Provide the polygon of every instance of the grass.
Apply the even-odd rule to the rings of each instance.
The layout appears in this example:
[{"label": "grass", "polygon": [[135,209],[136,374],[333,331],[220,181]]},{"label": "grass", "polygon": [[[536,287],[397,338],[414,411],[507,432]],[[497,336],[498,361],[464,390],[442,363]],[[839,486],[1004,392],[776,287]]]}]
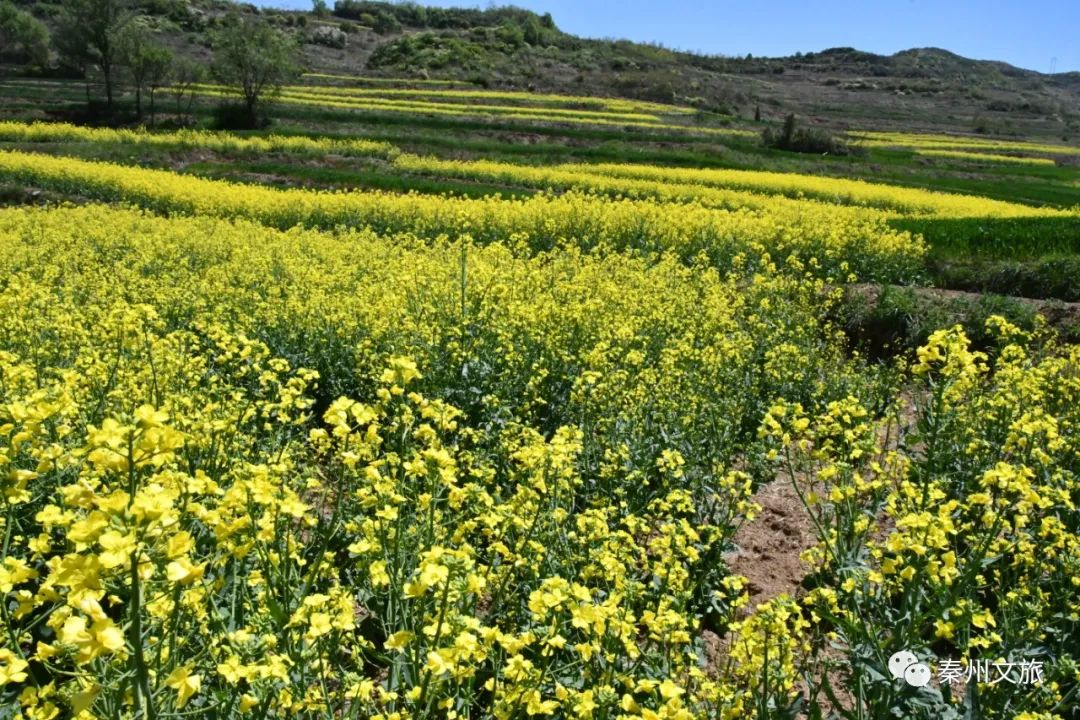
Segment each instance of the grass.
[{"label": "grass", "polygon": [[[960,324],[976,349],[986,350],[992,346],[992,336],[987,332],[986,319],[993,315],[1000,315],[1024,330],[1031,331],[1036,327],[1039,312],[1035,305],[1016,298],[995,294],[969,295],[929,291],[917,288],[881,285],[848,287],[844,300],[833,311],[833,319],[845,332],[853,349],[877,359],[885,359],[908,354],[924,344],[935,330]],[[1080,326],[1073,317],[1058,328],[1064,338],[1080,339]]]},{"label": "grass", "polygon": [[203,177],[242,180],[251,175],[259,175],[262,182],[274,185],[311,185],[323,187],[360,188],[404,193],[413,192],[428,194],[452,194],[469,197],[499,196],[505,198],[521,198],[536,194],[531,190],[484,183],[437,179],[386,170],[374,163],[360,169],[296,164],[284,161],[268,162],[248,162],[231,160],[227,162],[217,161],[194,162],[186,166],[182,172]]},{"label": "grass", "polygon": [[1080,256],[1072,254],[1046,256],[1031,260],[1010,259],[1000,260],[981,260],[977,258],[931,258],[929,265],[929,275],[937,286],[979,293],[994,293],[1041,299],[1056,299],[1068,302],[1080,302]]},{"label": "grass", "polygon": [[1080,220],[1074,216],[1054,218],[992,218],[964,219],[934,218],[904,218],[891,221],[893,227],[923,235],[931,245],[933,257],[944,260],[976,257],[984,259],[1036,260],[1050,256],[1080,254]]}]

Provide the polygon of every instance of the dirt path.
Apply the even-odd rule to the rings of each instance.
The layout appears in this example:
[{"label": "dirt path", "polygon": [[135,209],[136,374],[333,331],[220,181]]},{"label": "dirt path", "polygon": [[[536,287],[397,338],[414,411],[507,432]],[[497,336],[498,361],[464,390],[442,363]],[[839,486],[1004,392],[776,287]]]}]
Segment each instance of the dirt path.
[{"label": "dirt path", "polygon": [[753,521],[744,524],[735,535],[734,541],[738,549],[726,557],[732,573],[745,576],[748,580],[747,590],[751,600],[747,608],[750,612],[760,603],[784,593],[796,596],[801,590],[801,583],[809,568],[800,560],[800,554],[815,544],[816,538],[812,524],[789,478],[784,474],[759,488],[751,500],[761,506],[761,511]]}]

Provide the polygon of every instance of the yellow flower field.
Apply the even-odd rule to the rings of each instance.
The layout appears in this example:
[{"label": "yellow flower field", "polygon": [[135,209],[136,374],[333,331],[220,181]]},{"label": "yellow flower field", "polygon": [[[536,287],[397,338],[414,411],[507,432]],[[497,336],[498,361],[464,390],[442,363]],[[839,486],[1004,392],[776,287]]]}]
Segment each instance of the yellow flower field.
[{"label": "yellow flower field", "polygon": [[[522,180],[532,183],[655,194],[661,197],[695,197],[707,202],[711,196],[719,207],[734,202],[754,207],[752,197],[731,193],[737,191],[778,195],[798,199],[813,199],[835,204],[873,207],[908,215],[928,215],[951,218],[1067,217],[1077,213],[1051,208],[1040,208],[974,196],[946,193],[832,177],[745,170],[678,168],[627,164],[577,164],[546,166],[525,166],[485,161],[452,161],[402,155],[395,160],[398,167],[462,177]],[[723,188],[727,194],[718,194],[704,188]],[[686,190],[696,185],[704,189]]]},{"label": "yellow flower field", "polygon": [[486,101],[506,101],[542,107],[565,107],[569,109],[599,110],[617,113],[645,113],[665,115],[678,114],[693,114],[696,110],[688,107],[620,98],[605,98],[529,92],[472,89],[390,88],[365,88],[319,85],[286,86],[285,91],[361,97],[368,96],[390,98],[438,99],[442,101],[470,104]]},{"label": "yellow flower field", "polygon": [[[887,286],[925,280],[932,246],[903,222],[970,228],[1063,229],[1063,245],[1079,211],[809,174],[624,163],[521,163],[424,157],[367,139],[95,129],[59,124],[0,123],[0,142],[128,157],[145,147],[210,151],[238,164],[259,154],[316,167],[329,156],[354,170],[509,186],[524,197],[280,188],[20,150],[0,151],[0,198],[0,215],[0,720],[181,720],[188,718],[435,720],[694,720],[911,719],[1074,720],[1080,685],[1080,347],[1058,338],[1034,309],[1023,328],[992,310],[974,328],[946,323],[883,360],[862,349],[843,311],[861,300],[855,280]],[[593,123],[666,111],[649,103],[536,95],[495,91],[289,88],[281,102],[380,103],[406,113],[495,111],[525,120]],[[747,527],[776,533],[803,571],[787,591],[769,590],[740,559],[754,542]],[[1017,681],[974,676],[950,684],[940,670],[983,663],[1028,668]],[[923,687],[890,674],[894,654],[907,653],[938,674]],[[763,489],[795,499],[784,515]]]},{"label": "yellow flower field", "polygon": [[1080,155],[1080,147],[1015,140],[998,140],[967,136],[925,133],[902,133],[858,131],[850,135],[864,145],[875,147],[908,147],[916,149],[932,149],[977,152],[1008,152],[1021,153],[1025,152],[1048,155]]},{"label": "yellow flower field", "polygon": [[804,263],[814,260],[810,267],[820,276],[846,277],[850,271],[862,276],[907,277],[914,273],[926,249],[920,238],[890,229],[880,213],[832,208],[818,203],[798,203],[782,198],[755,197],[752,206],[729,199],[730,211],[709,207],[691,197],[677,204],[648,199],[610,199],[575,192],[510,201],[492,197],[476,199],[363,192],[337,192],[271,188],[204,179],[163,171],[16,152],[0,152],[0,174],[112,201],[134,202],[162,212],[182,212],[254,219],[281,228],[302,225],[332,229],[339,225],[372,228],[380,232],[408,232],[423,237],[470,235],[483,242],[510,241],[538,250],[569,244],[648,252],[671,250],[689,259],[700,252],[723,264],[745,251],[763,252]]},{"label": "yellow flower field", "polygon": [[[0,122],[0,141],[27,143],[81,142],[138,146],[142,144],[203,149],[237,153],[278,153],[385,157],[393,160],[396,169],[430,175],[497,181],[539,188],[556,188],[683,202],[694,199],[711,208],[764,210],[784,206],[784,202],[769,195],[801,201],[807,199],[833,204],[882,209],[896,214],[959,218],[1069,217],[1073,212],[1051,208],[1040,208],[979,197],[840,178],[748,170],[679,168],[618,163],[527,165],[479,160],[457,161],[403,154],[389,143],[358,139],[273,136],[240,137],[227,133],[184,130],[164,133],[79,127],[67,124]],[[1037,164],[1050,161],[1000,156],[1003,160]],[[969,156],[962,152],[927,150],[928,155]],[[971,158],[995,161],[996,156],[972,152]],[[800,202],[799,208],[807,209],[813,206]]]},{"label": "yellow flower field", "polygon": [[[396,95],[391,88],[370,93],[333,86],[318,85],[285,86],[273,99],[275,103],[313,107],[360,110],[383,113],[512,120],[523,124],[541,122],[621,128],[656,132],[683,133],[739,138],[754,138],[758,134],[748,130],[667,122],[665,116],[677,118],[690,115],[684,108],[649,103],[603,102],[600,109],[581,109],[571,96],[565,108],[553,103],[531,105],[521,101],[533,96],[527,93],[512,93],[503,99],[517,104],[498,105],[487,101],[500,99],[504,94],[493,92],[454,90],[443,96],[404,90]],[[233,96],[229,89],[204,83],[192,89],[197,95],[209,98],[224,98]]]},{"label": "yellow flower field", "polygon": [[1024,165],[1037,165],[1052,166],[1056,164],[1051,158],[1028,157],[1013,155],[1004,155],[988,153],[954,150],[916,149],[915,153],[922,156],[995,163],[1010,163]]},{"label": "yellow flower field", "polygon": [[64,123],[36,123],[0,122],[0,142],[29,143],[87,143],[129,145],[136,146],[147,145],[171,148],[193,148],[235,153],[277,153],[392,157],[399,151],[389,143],[357,139],[316,138],[275,135],[244,137],[224,132],[185,130],[163,133],[136,130],[105,128],[92,128]]},{"label": "yellow flower field", "polygon": [[[738,671],[721,683],[698,666],[692,608],[704,600],[735,609],[740,592],[709,565],[738,519],[752,513],[749,476],[729,468],[733,451],[759,412],[758,394],[815,388],[824,397],[861,383],[836,373],[844,365],[810,310],[826,298],[822,285],[763,271],[743,280],[669,259],[656,263],[567,251],[523,261],[505,247],[381,240],[369,232],[280,231],[202,218],[161,220],[132,211],[92,208],[0,212],[0,266],[22,270],[0,297],[4,401],[0,408],[7,546],[3,591],[19,602],[4,619],[9,633],[44,638],[5,659],[5,683],[19,684],[27,662],[56,671],[57,683],[18,696],[27,714],[58,708],[88,717],[152,707],[162,716],[190,710],[278,715],[332,712],[425,716],[482,702],[490,715],[655,711],[680,717],[706,710],[737,714],[754,679]],[[649,451],[649,427],[664,427],[673,444]],[[789,607],[772,622],[798,627]],[[372,662],[390,673],[381,682],[367,670]],[[701,395],[707,377],[716,391]]]},{"label": "yellow flower field", "polygon": [[[1080,613],[1075,592],[1079,453],[1071,429],[1080,419],[1076,348],[1028,350],[1025,334],[1001,321],[993,328],[1003,346],[993,365],[956,330],[936,334],[910,369],[920,384],[912,410],[929,440],[919,448],[889,447],[891,413],[874,414],[867,405],[893,390],[889,376],[845,354],[821,313],[836,297],[825,285],[746,258],[729,274],[672,256],[650,260],[568,247],[524,258],[508,243],[377,235],[370,230],[275,230],[250,222],[91,207],[0,210],[0,451],[5,545],[0,693],[26,717],[217,714],[258,716],[734,718],[760,712],[792,713],[808,682],[817,683],[826,643],[872,666],[926,631],[966,658],[1040,647],[1053,659],[1043,684],[1021,695],[1023,706],[1052,712],[1076,692],[1068,631]],[[806,556],[825,581],[801,600],[782,595],[739,615],[748,600],[743,579],[724,570],[735,528],[754,517],[754,478],[772,465],[803,490],[822,542]],[[884,680],[868,679],[864,708],[873,716],[903,702]],[[702,620],[730,639],[730,662],[709,661],[701,647]],[[987,687],[986,698],[1013,707],[1001,688]]]},{"label": "yellow flower field", "polygon": [[[313,86],[298,86],[292,89],[284,89],[274,98],[274,102],[298,105],[399,113],[442,115],[465,117],[503,117],[511,119],[629,127],[666,127],[657,116],[651,114],[596,111],[479,103],[471,104],[357,96]],[[198,95],[208,97],[227,97],[231,95],[228,89],[211,85],[202,85],[194,90]]]}]

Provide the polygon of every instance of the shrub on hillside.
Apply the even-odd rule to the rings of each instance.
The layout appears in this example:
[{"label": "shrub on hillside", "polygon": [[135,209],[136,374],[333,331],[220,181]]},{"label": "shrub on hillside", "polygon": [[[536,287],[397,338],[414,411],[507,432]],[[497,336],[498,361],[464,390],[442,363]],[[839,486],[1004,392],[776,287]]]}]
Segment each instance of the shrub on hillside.
[{"label": "shrub on hillside", "polygon": [[770,148],[794,152],[821,154],[848,155],[853,153],[853,148],[839,139],[824,131],[811,128],[799,127],[794,114],[789,114],[780,128],[766,128],[762,134],[762,141],[763,145]]}]

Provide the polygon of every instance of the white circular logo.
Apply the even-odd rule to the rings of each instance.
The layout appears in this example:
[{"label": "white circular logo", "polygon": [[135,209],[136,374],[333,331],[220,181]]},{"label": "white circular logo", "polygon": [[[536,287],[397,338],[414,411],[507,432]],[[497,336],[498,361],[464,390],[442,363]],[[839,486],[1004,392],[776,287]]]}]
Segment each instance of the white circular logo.
[{"label": "white circular logo", "polygon": [[907,683],[914,687],[920,688],[929,684],[931,677],[931,671],[929,667],[922,663],[915,663],[906,668],[903,675]]},{"label": "white circular logo", "polygon": [[898,680],[905,679],[905,671],[908,667],[918,663],[918,658],[912,653],[906,650],[902,650],[893,654],[888,661],[888,668],[893,677]]}]

